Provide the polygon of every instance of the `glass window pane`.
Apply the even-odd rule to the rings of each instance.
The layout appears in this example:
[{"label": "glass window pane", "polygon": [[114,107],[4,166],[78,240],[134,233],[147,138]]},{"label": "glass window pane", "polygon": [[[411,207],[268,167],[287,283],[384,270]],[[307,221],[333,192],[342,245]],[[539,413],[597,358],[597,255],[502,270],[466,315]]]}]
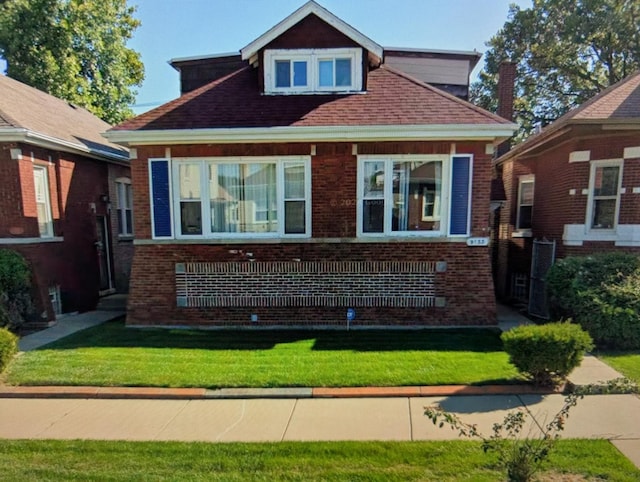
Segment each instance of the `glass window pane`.
[{"label": "glass window pane", "polygon": [[277,206],[275,172],[275,164],[245,164],[241,165],[241,169],[244,186],[244,197],[239,203],[239,220],[240,232],[254,233],[265,232],[277,232]]},{"label": "glass window pane", "polygon": [[211,231],[215,233],[231,233],[238,232],[238,209],[241,193],[240,170],[240,166],[236,164],[209,164],[209,185],[211,220]]},{"label": "glass window pane", "polygon": [[305,201],[285,201],[285,234],[305,234]]},{"label": "glass window pane", "polygon": [[520,207],[518,223],[518,229],[531,229],[532,225],[532,209],[533,209],[532,205],[524,205]]},{"label": "glass window pane", "polygon": [[186,201],[188,202],[180,202],[181,230],[182,235],[202,235],[201,209],[201,202]]},{"label": "glass window pane", "polygon": [[[442,179],[442,161],[421,162],[408,161],[406,162],[394,162],[393,175],[392,231],[431,231],[440,229],[440,202]],[[425,216],[425,212],[432,214]]]},{"label": "glass window pane", "polygon": [[179,177],[180,197],[182,200],[191,199],[193,200],[200,199],[200,165],[188,164],[179,164]]},{"label": "glass window pane", "polygon": [[285,182],[285,191],[284,195],[285,199],[305,199],[305,169],[304,164],[285,164],[284,168]]},{"label": "glass window pane", "polygon": [[365,198],[384,198],[384,161],[372,161],[364,163],[364,188],[363,192]]},{"label": "glass window pane", "polygon": [[130,209],[126,209],[128,210],[125,210],[126,230],[126,234],[132,234],[133,232],[132,216],[132,212]]},{"label": "glass window pane", "polygon": [[351,59],[336,59],[335,63],[336,75],[336,86],[348,86],[352,85],[351,76]]},{"label": "glass window pane", "polygon": [[124,184],[125,190],[125,205],[124,207],[131,209],[132,207],[132,188],[131,184]]},{"label": "glass window pane", "polygon": [[608,167],[598,167],[595,174],[594,191],[594,196],[616,196],[618,193],[618,186],[619,166],[610,166]]},{"label": "glass window pane", "polygon": [[592,228],[597,229],[613,229],[615,222],[616,199],[605,199],[603,200],[595,200],[593,210],[593,221]]},{"label": "glass window pane", "polygon": [[275,63],[276,87],[291,87],[290,60],[276,60]]},{"label": "glass window pane", "polygon": [[319,85],[322,87],[330,87],[334,85],[333,66],[333,60],[320,60],[319,63]]},{"label": "glass window pane", "polygon": [[118,234],[125,234],[125,227],[123,224],[123,211],[121,208],[117,208]]},{"label": "glass window pane", "polygon": [[293,78],[293,86],[307,86],[307,61],[294,61],[293,64],[294,75]]},{"label": "glass window pane", "polygon": [[523,204],[532,205],[534,197],[534,182],[522,182],[520,185],[520,203]]},{"label": "glass window pane", "polygon": [[364,233],[382,233],[384,228],[384,200],[382,199],[363,200],[363,224],[362,229]]}]

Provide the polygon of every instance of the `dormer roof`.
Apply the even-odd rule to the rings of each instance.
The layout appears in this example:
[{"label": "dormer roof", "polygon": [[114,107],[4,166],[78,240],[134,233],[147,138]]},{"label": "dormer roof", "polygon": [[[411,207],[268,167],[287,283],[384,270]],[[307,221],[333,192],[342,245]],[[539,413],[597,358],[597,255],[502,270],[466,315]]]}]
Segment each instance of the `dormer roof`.
[{"label": "dormer roof", "polygon": [[259,51],[268,44],[305,18],[311,14],[315,15],[367,50],[371,56],[372,55],[377,58],[378,63],[382,61],[383,55],[383,47],[364,35],[348,24],[312,0],[310,0],[297,10],[262,35],[240,50],[243,60],[250,60],[256,56]]}]

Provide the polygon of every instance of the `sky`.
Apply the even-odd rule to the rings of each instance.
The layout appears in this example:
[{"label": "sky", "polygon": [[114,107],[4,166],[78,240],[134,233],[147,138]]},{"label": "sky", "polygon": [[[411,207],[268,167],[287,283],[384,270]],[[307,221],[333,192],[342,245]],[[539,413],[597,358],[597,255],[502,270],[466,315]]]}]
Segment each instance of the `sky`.
[{"label": "sky", "polygon": [[[179,73],[168,64],[169,59],[237,52],[304,4],[306,0],[129,0],[129,4],[137,6],[136,17],[142,22],[128,45],[140,53],[145,67],[145,80],[138,93],[134,111],[139,114],[179,96]],[[403,47],[441,50],[486,51],[485,43],[500,29],[507,19],[509,4],[514,3],[524,8],[531,6],[532,0],[315,0],[322,6],[383,47]],[[473,75],[482,67],[482,59]]]}]

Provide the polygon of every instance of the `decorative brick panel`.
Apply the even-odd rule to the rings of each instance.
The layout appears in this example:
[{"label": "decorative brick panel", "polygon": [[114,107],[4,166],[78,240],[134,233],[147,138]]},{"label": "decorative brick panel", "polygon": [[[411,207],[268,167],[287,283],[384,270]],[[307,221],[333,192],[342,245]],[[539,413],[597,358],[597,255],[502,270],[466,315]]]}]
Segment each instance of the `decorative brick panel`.
[{"label": "decorative brick panel", "polygon": [[346,262],[280,262],[208,263],[177,263],[175,272],[177,305],[181,307],[254,307],[313,306],[348,307],[432,307],[435,303],[435,262],[412,262],[390,261]]}]

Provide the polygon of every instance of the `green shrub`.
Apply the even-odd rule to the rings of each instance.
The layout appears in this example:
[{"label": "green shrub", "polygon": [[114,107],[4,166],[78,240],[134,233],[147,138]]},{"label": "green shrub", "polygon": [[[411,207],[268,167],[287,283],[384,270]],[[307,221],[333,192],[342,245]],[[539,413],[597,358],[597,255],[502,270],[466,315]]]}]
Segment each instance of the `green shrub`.
[{"label": "green shrub", "polygon": [[0,249],[0,327],[16,328],[23,323],[33,310],[33,305],[30,293],[31,286],[29,265],[23,257],[18,253],[14,251],[6,249]]},{"label": "green shrub", "polygon": [[592,349],[593,345],[591,337],[580,326],[566,322],[541,325],[530,325],[517,327],[502,334],[502,339],[505,351],[509,354],[511,363],[521,372],[530,377],[537,385],[551,385],[564,378],[575,368],[580,364],[585,351]]},{"label": "green shrub", "polygon": [[546,281],[551,314],[556,318],[571,318],[589,332],[598,346],[625,349],[640,349],[640,257],[628,254],[616,253],[609,253],[584,257],[567,258],[556,263],[547,274]]},{"label": "green shrub", "polygon": [[0,373],[2,373],[12,358],[17,352],[18,342],[18,338],[12,333],[6,329],[0,327]]}]

